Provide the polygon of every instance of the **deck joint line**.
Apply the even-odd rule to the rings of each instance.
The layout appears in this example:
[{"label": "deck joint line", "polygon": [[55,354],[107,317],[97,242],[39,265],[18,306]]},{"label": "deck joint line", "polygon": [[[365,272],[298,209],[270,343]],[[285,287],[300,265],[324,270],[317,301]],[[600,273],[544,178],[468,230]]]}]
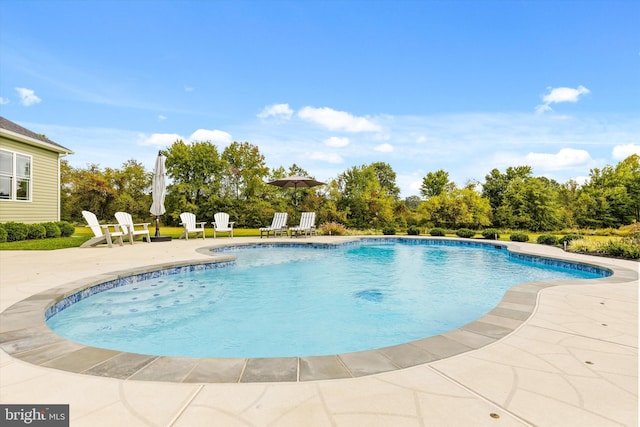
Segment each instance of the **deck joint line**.
[{"label": "deck joint line", "polygon": [[168,427],[169,427],[173,426],[187,409],[199,394],[204,387],[204,384],[200,384],[196,390],[179,410],[177,413],[171,420],[168,424]]},{"label": "deck joint line", "polygon": [[496,402],[495,402],[454,379],[438,369],[432,365],[427,366],[427,368],[432,370],[435,373],[440,376],[444,379],[460,387],[473,395],[489,404],[498,408],[511,416],[515,419],[530,427],[535,427],[535,425]]}]

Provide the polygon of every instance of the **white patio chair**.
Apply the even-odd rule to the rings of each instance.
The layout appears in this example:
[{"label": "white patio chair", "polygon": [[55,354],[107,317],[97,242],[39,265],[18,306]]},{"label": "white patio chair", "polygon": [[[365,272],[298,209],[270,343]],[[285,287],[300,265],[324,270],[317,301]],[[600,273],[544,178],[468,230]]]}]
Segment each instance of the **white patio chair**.
[{"label": "white patio chair", "polygon": [[306,235],[304,236],[317,234],[315,224],[315,212],[303,212],[301,215],[300,225],[293,227],[289,229],[290,236],[299,235],[303,233]]},{"label": "white patio chair", "polygon": [[274,233],[273,234],[275,238],[279,232],[282,236],[282,233],[288,234],[287,227],[287,220],[288,212],[276,212],[272,221],[271,225],[267,227],[260,227],[260,237],[262,238],[265,232],[268,239],[270,233]]},{"label": "white patio chair", "polygon": [[82,211],[82,214],[91,230],[94,234],[94,237],[82,244],[81,247],[87,247],[94,246],[106,242],[111,249],[112,245],[112,239],[116,237],[121,247],[123,245],[123,232],[121,232],[118,224],[99,224],[98,220],[95,214],[89,211]]},{"label": "white patio chair", "polygon": [[187,241],[190,233],[195,233],[195,237],[198,237],[198,234],[201,234],[203,239],[205,238],[205,227],[206,222],[196,222],[196,218],[195,214],[188,212],[184,212],[180,214],[181,224],[185,228],[179,238],[185,237]]},{"label": "white patio chair", "polygon": [[226,232],[230,234],[230,237],[233,237],[233,228],[234,222],[229,222],[229,215],[223,212],[219,212],[214,215],[214,222],[212,223],[214,228],[214,238],[216,238],[216,232]]},{"label": "white patio chair", "polygon": [[132,218],[131,214],[124,212],[116,212],[115,216],[121,229],[124,234],[128,239],[131,245],[133,245],[136,236],[142,236],[142,238],[147,240],[148,243],[151,243],[151,240],[148,228],[149,223],[142,223],[134,224]]}]

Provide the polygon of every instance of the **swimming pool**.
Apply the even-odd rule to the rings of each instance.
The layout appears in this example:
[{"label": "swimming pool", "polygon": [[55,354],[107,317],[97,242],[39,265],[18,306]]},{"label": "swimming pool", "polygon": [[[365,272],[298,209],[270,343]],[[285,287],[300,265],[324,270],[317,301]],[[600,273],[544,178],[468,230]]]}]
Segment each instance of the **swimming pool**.
[{"label": "swimming pool", "polygon": [[438,240],[368,239],[358,243],[343,245],[274,245],[251,247],[233,247],[226,250],[238,258],[236,264],[219,268],[157,277],[119,286],[72,304],[48,318],[48,326],[64,337],[88,345],[145,354],[199,357],[276,357],[336,354],[389,346],[442,333],[461,326],[485,314],[498,304],[506,289],[521,282],[579,278],[604,277],[605,271],[575,264],[519,256],[508,252],[500,245],[472,244]]}]

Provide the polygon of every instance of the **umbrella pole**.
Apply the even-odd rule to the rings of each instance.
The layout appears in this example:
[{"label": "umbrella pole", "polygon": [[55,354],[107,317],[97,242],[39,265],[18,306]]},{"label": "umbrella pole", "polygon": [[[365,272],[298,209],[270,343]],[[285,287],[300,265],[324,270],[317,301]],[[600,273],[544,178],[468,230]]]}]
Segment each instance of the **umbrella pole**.
[{"label": "umbrella pole", "polygon": [[159,225],[159,216],[156,216],[156,226],[155,237],[159,237],[160,236]]}]

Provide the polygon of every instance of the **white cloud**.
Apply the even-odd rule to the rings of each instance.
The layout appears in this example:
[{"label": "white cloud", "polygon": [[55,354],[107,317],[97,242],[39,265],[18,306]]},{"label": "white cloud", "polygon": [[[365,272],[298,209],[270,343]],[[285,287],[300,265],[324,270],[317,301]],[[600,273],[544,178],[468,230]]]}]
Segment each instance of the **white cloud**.
[{"label": "white cloud", "polygon": [[414,180],[416,181],[411,181],[408,185],[409,193],[414,194],[418,194],[420,189],[421,189],[423,182],[422,180]]},{"label": "white cloud", "polygon": [[159,121],[163,121],[167,119],[167,117],[163,115],[159,115],[158,118]]},{"label": "white cloud", "polygon": [[293,111],[288,104],[284,103],[285,104],[275,104],[267,106],[260,112],[257,116],[264,119],[271,117],[275,117],[284,119],[288,120],[293,116]]},{"label": "white cloud", "polygon": [[545,104],[542,104],[535,107],[535,112],[538,114],[542,114],[548,111],[552,111],[552,109],[549,105]]},{"label": "white cloud", "polygon": [[342,157],[338,155],[333,153],[313,152],[310,156],[311,159],[316,160],[324,161],[330,163],[336,164],[344,162]]},{"label": "white cloud", "polygon": [[[186,140],[183,136],[173,133],[155,133],[150,135],[140,134],[138,138],[138,145],[147,146],[168,146],[173,144],[177,140]],[[197,129],[188,139],[188,141],[209,141],[223,145],[231,144],[232,140],[232,136],[226,132],[218,130]]]},{"label": "white cloud", "polygon": [[155,134],[147,135],[141,134],[139,137],[138,145],[147,146],[168,146],[174,143],[176,140],[183,139],[180,135],[176,134],[169,134],[153,133]]},{"label": "white cloud", "polygon": [[564,102],[577,102],[580,96],[585,94],[589,94],[590,90],[585,87],[581,85],[576,88],[561,87],[557,88],[549,88],[551,89],[549,93],[542,98],[545,104],[557,103]]},{"label": "white cloud", "polygon": [[0,105],[4,105],[9,103],[10,102],[9,99],[1,97],[0,98]]},{"label": "white cloud", "polygon": [[542,113],[553,110],[550,105],[556,103],[569,102],[576,103],[582,95],[590,94],[590,90],[581,85],[576,88],[563,87],[553,88],[548,88],[548,93],[543,96],[543,104],[536,106],[536,113]]},{"label": "white cloud", "polygon": [[30,106],[41,102],[41,99],[37,96],[35,94],[34,90],[28,89],[27,88],[15,87],[16,90],[20,99],[20,103],[25,106]]},{"label": "white cloud", "polygon": [[594,162],[590,155],[586,150],[567,148],[559,149],[559,152],[554,154],[550,153],[538,153],[530,152],[525,157],[525,164],[529,165],[535,168],[546,171],[562,170],[563,169],[588,165]]},{"label": "white cloud", "polygon": [[228,133],[220,130],[216,130],[198,129],[190,136],[189,141],[209,141],[220,144],[225,145],[232,143],[232,136]]},{"label": "white cloud", "polygon": [[613,148],[612,153],[612,157],[616,160],[620,161],[624,159],[633,154],[637,154],[640,155],[640,145],[636,144],[627,144],[625,145],[618,145]]},{"label": "white cloud", "polygon": [[334,110],[327,107],[317,108],[306,106],[298,112],[298,116],[303,119],[316,123],[330,130],[341,130],[349,132],[377,132],[381,131],[381,127],[377,124],[367,118],[354,116],[346,112]]},{"label": "white cloud", "polygon": [[348,145],[350,141],[349,142],[349,138],[343,137],[330,137],[324,141],[324,145],[331,147],[344,147]]},{"label": "white cloud", "polygon": [[381,144],[375,147],[374,148],[375,151],[380,152],[386,153],[394,151],[394,147],[390,144],[386,143],[382,144]]},{"label": "white cloud", "polygon": [[193,92],[194,90],[194,88],[186,85],[184,87],[184,91],[187,92]]}]

